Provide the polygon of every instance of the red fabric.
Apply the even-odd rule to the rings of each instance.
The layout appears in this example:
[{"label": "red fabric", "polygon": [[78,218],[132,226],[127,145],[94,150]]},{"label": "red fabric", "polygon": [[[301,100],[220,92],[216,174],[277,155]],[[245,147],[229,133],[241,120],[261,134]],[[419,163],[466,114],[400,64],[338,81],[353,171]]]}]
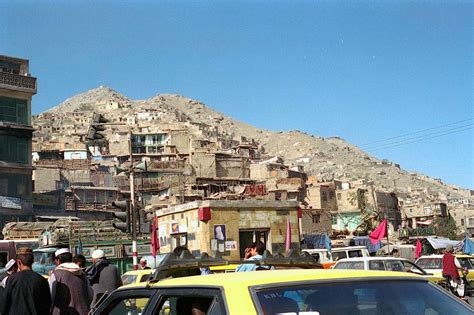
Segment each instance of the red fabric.
[{"label": "red fabric", "polygon": [[418,241],[417,239],[416,243],[415,258],[419,258],[421,256],[422,250],[422,244],[419,239]]},{"label": "red fabric", "polygon": [[158,223],[157,225],[158,218],[155,217],[152,222],[152,234],[151,232],[152,253],[153,257],[156,257],[157,252],[160,248],[160,244],[157,231],[156,232]]},{"label": "red fabric", "polygon": [[384,219],[379,225],[369,236],[369,238],[372,244],[375,245],[386,236],[387,223],[387,219]]},{"label": "red fabric", "polygon": [[287,220],[286,233],[285,246],[285,250],[288,252],[290,250],[291,242],[291,228],[290,219],[288,216]]},{"label": "red fabric", "polygon": [[454,279],[460,279],[458,269],[455,263],[455,256],[450,253],[445,253],[443,257],[443,276],[449,276]]}]

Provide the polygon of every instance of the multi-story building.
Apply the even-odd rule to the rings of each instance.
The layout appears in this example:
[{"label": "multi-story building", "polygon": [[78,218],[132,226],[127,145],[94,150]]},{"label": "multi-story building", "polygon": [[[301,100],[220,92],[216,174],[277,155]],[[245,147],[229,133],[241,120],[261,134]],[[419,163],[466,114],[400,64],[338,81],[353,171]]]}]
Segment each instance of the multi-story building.
[{"label": "multi-story building", "polygon": [[5,56],[0,56],[0,229],[4,224],[4,222],[14,220],[30,220],[33,214],[32,201],[32,170],[31,151],[32,135],[33,129],[31,125],[31,104],[32,96],[37,93],[36,79],[29,74],[29,60]]}]

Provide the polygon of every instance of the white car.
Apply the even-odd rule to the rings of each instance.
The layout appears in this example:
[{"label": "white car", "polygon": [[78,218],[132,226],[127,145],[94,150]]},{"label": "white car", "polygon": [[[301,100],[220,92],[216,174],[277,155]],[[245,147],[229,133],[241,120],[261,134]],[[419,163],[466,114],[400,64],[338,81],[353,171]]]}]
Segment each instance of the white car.
[{"label": "white car", "polygon": [[406,272],[415,273],[420,275],[432,281],[437,282],[443,280],[443,278],[429,273],[419,266],[405,258],[391,257],[368,257],[348,258],[339,260],[333,267],[333,269],[342,269],[365,270],[380,270],[400,272]]}]

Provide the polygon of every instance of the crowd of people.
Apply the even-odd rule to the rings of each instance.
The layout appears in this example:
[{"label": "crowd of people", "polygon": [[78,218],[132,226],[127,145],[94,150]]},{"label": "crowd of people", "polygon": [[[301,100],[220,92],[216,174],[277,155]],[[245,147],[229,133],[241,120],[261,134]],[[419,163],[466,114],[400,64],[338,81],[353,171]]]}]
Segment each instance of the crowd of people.
[{"label": "crowd of people", "polygon": [[88,314],[91,308],[105,293],[109,293],[122,285],[119,270],[107,260],[102,250],[95,250],[92,254],[92,265],[86,269],[86,259],[82,254],[74,257],[68,249],[60,249],[55,252],[55,268],[51,273],[48,280],[42,276],[32,271],[34,258],[32,248],[19,248],[16,253],[16,258],[9,261],[6,266],[6,274],[0,283],[0,314],[22,315],[31,314],[41,315],[58,314],[65,314],[84,315]]}]

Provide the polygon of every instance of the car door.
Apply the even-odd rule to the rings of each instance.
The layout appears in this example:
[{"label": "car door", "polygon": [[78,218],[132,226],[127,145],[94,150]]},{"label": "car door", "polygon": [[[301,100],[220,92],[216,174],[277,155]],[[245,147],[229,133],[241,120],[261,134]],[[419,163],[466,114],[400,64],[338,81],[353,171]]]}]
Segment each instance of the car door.
[{"label": "car door", "polygon": [[138,315],[145,314],[150,314],[150,309],[153,309],[156,304],[157,299],[156,294],[157,290],[152,288],[142,288],[140,289],[134,288],[126,290],[117,290],[111,293],[103,302],[99,302],[99,305],[91,311],[91,314],[96,315],[125,315],[134,314]]},{"label": "car door", "polygon": [[201,288],[195,287],[183,288],[172,288],[160,289],[157,294],[157,302],[153,312],[146,314],[163,315],[196,314],[219,315],[229,314],[228,312],[224,297],[224,291],[220,288]]}]

